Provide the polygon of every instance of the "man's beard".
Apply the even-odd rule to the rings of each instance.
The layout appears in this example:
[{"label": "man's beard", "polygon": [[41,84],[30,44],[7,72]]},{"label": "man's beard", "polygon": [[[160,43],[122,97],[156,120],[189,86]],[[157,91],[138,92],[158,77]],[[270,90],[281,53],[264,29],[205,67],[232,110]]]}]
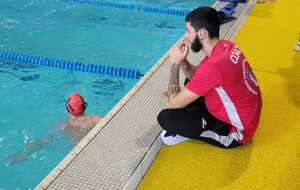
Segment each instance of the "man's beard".
[{"label": "man's beard", "polygon": [[191,44],[191,48],[193,52],[197,53],[201,50],[203,46],[202,43],[201,43],[199,38],[198,35],[197,35]]}]

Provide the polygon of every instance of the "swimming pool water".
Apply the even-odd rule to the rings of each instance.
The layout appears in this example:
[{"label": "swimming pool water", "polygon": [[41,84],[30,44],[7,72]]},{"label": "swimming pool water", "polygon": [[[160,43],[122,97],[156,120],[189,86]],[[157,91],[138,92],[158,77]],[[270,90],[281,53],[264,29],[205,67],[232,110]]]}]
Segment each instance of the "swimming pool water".
[{"label": "swimming pool water", "polygon": [[[146,73],[151,67],[164,53],[184,32],[184,17],[170,15],[140,12],[131,10],[75,4],[65,0],[1,0],[0,9],[0,51],[6,51],[38,56],[105,65],[139,69],[142,73]],[[35,152],[30,153],[27,157],[22,154],[18,155],[20,159],[14,159],[17,153],[26,150],[26,143],[34,142],[47,137],[51,130],[55,129],[56,125],[67,118],[67,114],[65,110],[65,101],[70,93],[76,91],[83,95],[88,103],[87,114],[93,114],[104,115],[130,90],[137,80],[87,73],[82,73],[56,69],[24,63],[0,60],[0,189],[33,189],[74,146],[63,133],[59,133],[52,139],[52,143]],[[192,8],[202,5],[212,5],[212,0],[195,1],[171,0],[145,0],[143,1],[119,1],[133,4],[146,5],[156,7]]]}]

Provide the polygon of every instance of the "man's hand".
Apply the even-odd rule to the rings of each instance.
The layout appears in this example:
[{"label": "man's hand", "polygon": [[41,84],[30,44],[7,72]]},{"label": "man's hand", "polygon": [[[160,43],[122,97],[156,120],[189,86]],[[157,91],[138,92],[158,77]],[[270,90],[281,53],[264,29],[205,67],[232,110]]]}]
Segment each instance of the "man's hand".
[{"label": "man's hand", "polygon": [[171,64],[170,67],[170,77],[168,87],[164,94],[166,96],[169,98],[172,96],[176,96],[180,91],[179,78],[179,72],[181,64],[184,64],[184,60],[185,60],[189,52],[189,49],[188,44],[186,39],[185,39],[181,41],[173,46],[173,47],[170,51],[169,56]]},{"label": "man's hand", "polygon": [[187,42],[186,39],[185,39],[180,42],[179,42],[173,46],[169,53],[169,57],[172,64],[182,64],[184,60],[187,56],[189,52],[189,47]]}]

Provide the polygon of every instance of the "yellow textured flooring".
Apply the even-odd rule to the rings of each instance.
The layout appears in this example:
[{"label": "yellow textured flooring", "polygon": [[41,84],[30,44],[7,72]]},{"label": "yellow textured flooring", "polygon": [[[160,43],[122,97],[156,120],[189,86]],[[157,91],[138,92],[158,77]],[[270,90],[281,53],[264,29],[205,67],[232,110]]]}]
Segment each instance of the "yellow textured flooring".
[{"label": "yellow textured flooring", "polygon": [[196,141],[186,142],[173,147],[163,147],[157,158],[139,186],[139,190],[158,190],[162,189],[183,190],[207,190],[214,190],[218,189],[227,190],[246,190],[250,189],[267,190],[300,190],[300,53],[296,53],[293,49],[300,33],[300,0],[278,0],[274,4],[259,4],[255,5],[242,29],[234,40],[245,53],[254,69],[262,90],[263,100],[263,108],[260,126],[252,142],[246,146],[234,149],[224,150]]}]

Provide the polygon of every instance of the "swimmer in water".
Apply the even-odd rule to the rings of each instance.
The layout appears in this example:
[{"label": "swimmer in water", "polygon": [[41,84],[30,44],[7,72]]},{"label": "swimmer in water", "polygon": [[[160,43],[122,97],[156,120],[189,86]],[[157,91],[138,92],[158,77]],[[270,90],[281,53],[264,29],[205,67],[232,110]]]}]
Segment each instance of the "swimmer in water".
[{"label": "swimmer in water", "polygon": [[82,96],[77,93],[73,93],[69,96],[65,105],[69,115],[68,121],[57,123],[55,129],[51,130],[46,138],[28,143],[24,144],[24,151],[12,154],[7,157],[7,161],[9,165],[15,165],[20,163],[25,160],[31,155],[37,152],[47,146],[54,143],[56,138],[59,134],[59,133],[63,131],[67,137],[71,139],[72,143],[75,145],[92,129],[97,125],[95,124],[100,123],[101,117],[94,115],[85,115],[85,112],[87,105]]},{"label": "swimmer in water", "polygon": [[73,142],[79,142],[90,130],[96,126],[96,124],[100,122],[101,118],[101,117],[94,115],[85,115],[85,110],[88,104],[86,103],[81,95],[77,93],[72,93],[69,97],[66,103],[66,109],[69,113],[69,118],[65,127],[64,130],[68,137],[70,137]]}]

